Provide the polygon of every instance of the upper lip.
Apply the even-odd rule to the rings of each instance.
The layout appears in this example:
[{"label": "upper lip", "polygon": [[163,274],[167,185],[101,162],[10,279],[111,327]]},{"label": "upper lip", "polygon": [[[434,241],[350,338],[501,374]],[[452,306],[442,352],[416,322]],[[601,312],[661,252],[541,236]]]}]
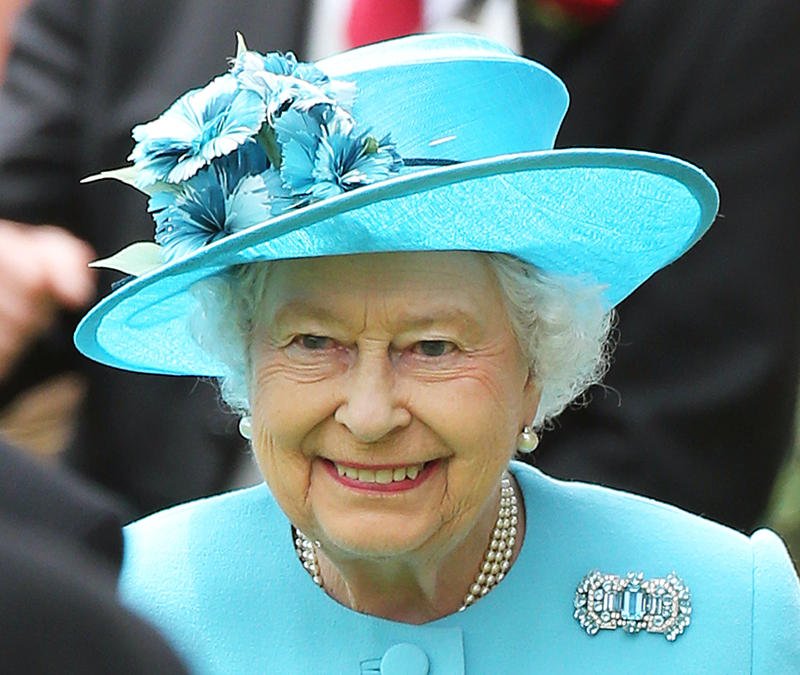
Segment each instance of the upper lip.
[{"label": "upper lip", "polygon": [[401,468],[411,466],[423,465],[434,460],[429,460],[409,461],[380,464],[369,464],[358,462],[352,462],[344,460],[339,460],[326,458],[322,458],[335,464],[358,469],[372,470],[374,471]]}]

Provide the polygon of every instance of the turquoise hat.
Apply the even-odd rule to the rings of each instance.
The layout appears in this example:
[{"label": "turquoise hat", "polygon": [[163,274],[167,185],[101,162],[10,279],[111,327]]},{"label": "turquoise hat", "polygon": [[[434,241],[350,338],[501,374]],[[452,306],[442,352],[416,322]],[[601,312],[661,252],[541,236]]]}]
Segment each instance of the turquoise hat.
[{"label": "turquoise hat", "polygon": [[191,286],[232,266],[257,261],[376,252],[462,250],[508,253],[551,273],[577,276],[602,286],[608,308],[615,306],[651,275],[683,254],[710,226],[719,205],[715,186],[701,170],[676,158],[644,152],[610,149],[552,149],[569,101],[565,86],[551,71],[488,40],[472,36],[439,34],[404,38],[346,52],[312,64],[297,63],[292,56],[249,52],[242,42],[228,72],[176,101],[159,119],[135,128],[131,167],[99,175],[124,180],[149,194],[159,244],[135,245],[104,263],[136,275],[91,309],[75,331],[76,347],[90,358],[112,366],[141,372],[217,376],[226,370],[196,344],[188,320],[200,310]]}]

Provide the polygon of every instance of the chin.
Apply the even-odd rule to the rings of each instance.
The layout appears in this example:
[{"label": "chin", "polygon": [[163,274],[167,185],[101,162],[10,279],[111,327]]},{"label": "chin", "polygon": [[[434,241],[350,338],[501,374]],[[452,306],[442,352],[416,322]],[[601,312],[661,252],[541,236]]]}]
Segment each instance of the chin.
[{"label": "chin", "polygon": [[354,557],[375,558],[401,557],[405,554],[415,552],[431,540],[434,533],[431,523],[410,524],[408,516],[399,514],[395,517],[383,515],[379,517],[366,516],[358,518],[345,517],[338,523],[320,523],[320,541],[328,543],[346,555]]}]

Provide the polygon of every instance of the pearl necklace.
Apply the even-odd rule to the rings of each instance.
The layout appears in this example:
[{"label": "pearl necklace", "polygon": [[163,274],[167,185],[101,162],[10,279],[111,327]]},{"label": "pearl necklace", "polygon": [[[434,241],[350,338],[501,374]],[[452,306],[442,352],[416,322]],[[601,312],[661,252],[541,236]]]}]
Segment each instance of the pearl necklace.
[{"label": "pearl necklace", "polygon": [[[504,473],[501,479],[501,496],[496,523],[479,571],[465,596],[459,611],[462,611],[490,592],[504,577],[510,568],[515,548],[518,522],[518,506],[517,497],[508,474]],[[316,585],[323,587],[316,550],[320,546],[319,542],[312,542],[301,532],[295,528],[296,536],[294,542],[298,557]]]}]

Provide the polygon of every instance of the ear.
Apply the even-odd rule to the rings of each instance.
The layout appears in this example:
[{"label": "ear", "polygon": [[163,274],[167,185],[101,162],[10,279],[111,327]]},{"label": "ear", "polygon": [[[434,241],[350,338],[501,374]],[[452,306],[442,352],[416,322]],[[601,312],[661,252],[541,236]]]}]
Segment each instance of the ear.
[{"label": "ear", "polygon": [[536,416],[539,406],[541,395],[541,388],[530,369],[523,388],[523,393],[522,408],[524,415],[523,425],[530,425]]}]

